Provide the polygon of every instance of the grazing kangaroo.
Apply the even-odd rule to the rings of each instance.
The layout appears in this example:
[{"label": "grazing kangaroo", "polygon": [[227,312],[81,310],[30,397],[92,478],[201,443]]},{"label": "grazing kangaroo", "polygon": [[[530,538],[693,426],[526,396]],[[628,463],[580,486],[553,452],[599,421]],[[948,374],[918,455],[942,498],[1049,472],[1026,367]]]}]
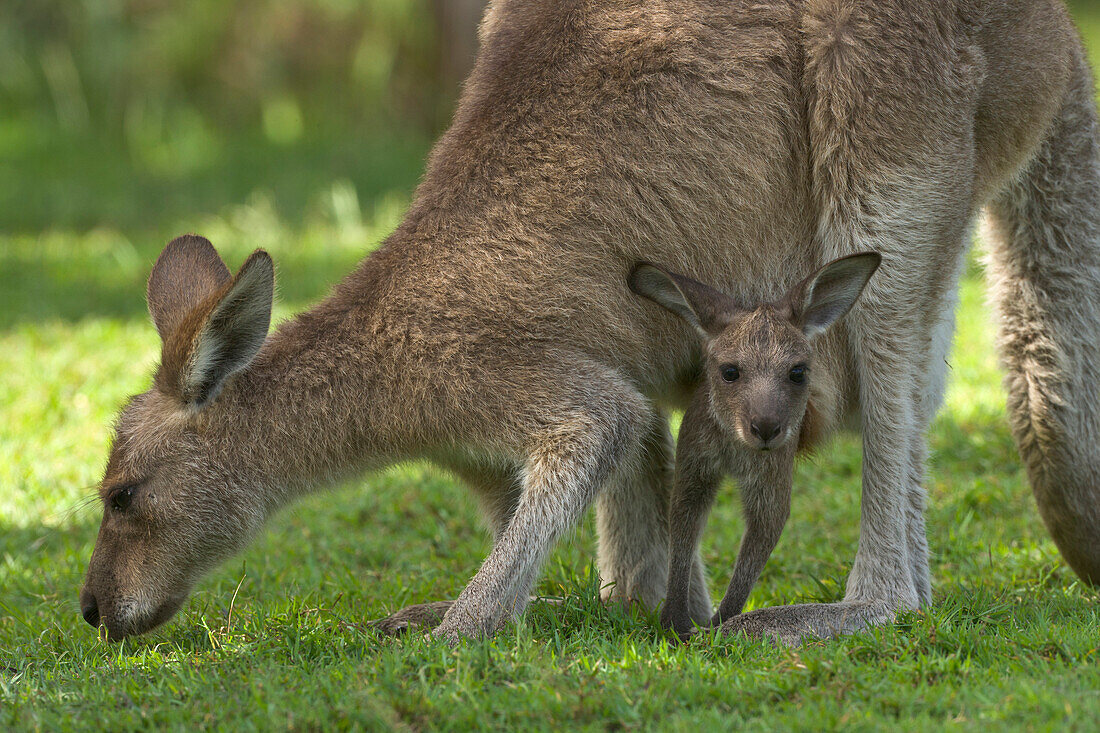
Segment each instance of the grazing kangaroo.
[{"label": "grazing kangaroo", "polygon": [[[862,253],[834,260],[795,286],[780,300],[748,309],[729,296],[701,283],[644,263],[631,274],[630,288],[686,320],[703,339],[704,371],[682,420],[676,450],[676,469],[669,516],[670,552],[667,598],[661,613],[661,624],[685,637],[695,625],[718,625],[740,613],[765,564],[777,544],[789,516],[795,452],[811,448],[836,429],[845,412],[854,412],[855,399],[842,404],[845,364],[838,359],[843,350],[825,340],[828,329],[851,309],[882,259],[877,253]],[[705,523],[722,477],[731,474],[738,478],[746,528],[729,586],[714,618],[691,618],[691,574]]]},{"label": "grazing kangaroo", "polygon": [[[265,253],[254,254],[233,277],[207,242],[193,238],[169,244],[153,269],[147,299],[164,348],[152,387],[122,408],[101,488],[105,511],[81,596],[83,615],[115,638],[146,631],[173,615],[203,572],[245,545],[271,514],[301,494],[391,462],[423,456],[455,471],[482,499],[495,540],[490,554],[432,632],[447,641],[493,633],[524,610],[541,564],[557,539],[595,504],[604,596],[654,607],[666,594],[672,448],[663,406],[683,404],[703,358],[698,339],[682,320],[632,295],[625,282],[636,261],[660,262],[748,303],[775,300],[814,266],[865,249],[882,253],[881,270],[837,330],[864,438],[860,538],[843,602],[762,608],[727,620],[722,628],[791,641],[878,625],[931,599],[923,510],[924,433],[941,401],[958,279],[974,218],[984,206],[991,224],[991,270],[1012,425],[1043,518],[1067,562],[1085,581],[1100,580],[1100,158],[1091,74],[1066,8],[1056,0],[688,0],[672,4],[587,0],[498,0],[481,25],[481,49],[450,127],[437,144],[402,225],[324,300],[267,336],[273,267]],[[692,619],[711,613],[700,562],[694,560],[689,603]],[[436,621],[440,604],[399,611],[391,625]]]}]

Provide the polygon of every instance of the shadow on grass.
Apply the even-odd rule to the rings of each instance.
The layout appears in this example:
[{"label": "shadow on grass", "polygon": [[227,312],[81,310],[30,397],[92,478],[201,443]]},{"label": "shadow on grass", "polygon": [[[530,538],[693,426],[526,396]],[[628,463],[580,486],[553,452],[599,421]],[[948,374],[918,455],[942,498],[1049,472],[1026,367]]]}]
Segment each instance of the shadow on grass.
[{"label": "shadow on grass", "polygon": [[160,169],[137,156],[124,143],[104,137],[52,137],[45,143],[6,152],[0,159],[0,233],[29,234],[54,229],[85,230],[106,226],[128,233],[143,233],[242,201],[255,190],[268,191],[281,217],[292,224],[301,224],[314,195],[334,180],[349,179],[364,200],[374,199],[394,189],[411,190],[420,175],[430,141],[423,132],[382,130],[374,133],[302,140],[291,145],[274,145],[253,133],[219,141],[216,155],[201,156],[205,161],[188,169]]},{"label": "shadow on grass", "polygon": [[78,629],[78,624],[84,623],[80,616],[78,596],[89,551],[97,531],[91,512],[81,512],[81,519],[61,526],[33,526],[25,527],[0,525],[0,586],[4,589],[0,601],[0,638],[9,642],[0,646],[14,649],[16,640],[29,641],[43,631],[57,627],[68,633]]}]

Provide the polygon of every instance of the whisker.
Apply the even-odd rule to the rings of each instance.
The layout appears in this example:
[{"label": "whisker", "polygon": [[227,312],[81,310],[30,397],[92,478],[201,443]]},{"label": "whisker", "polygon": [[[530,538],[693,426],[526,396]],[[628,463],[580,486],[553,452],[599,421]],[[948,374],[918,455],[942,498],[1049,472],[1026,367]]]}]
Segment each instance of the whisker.
[{"label": "whisker", "polygon": [[83,496],[78,499],[57,517],[62,522],[68,522],[92,505],[98,504],[100,497],[98,491],[98,484],[94,484],[86,487],[82,487],[80,491]]}]

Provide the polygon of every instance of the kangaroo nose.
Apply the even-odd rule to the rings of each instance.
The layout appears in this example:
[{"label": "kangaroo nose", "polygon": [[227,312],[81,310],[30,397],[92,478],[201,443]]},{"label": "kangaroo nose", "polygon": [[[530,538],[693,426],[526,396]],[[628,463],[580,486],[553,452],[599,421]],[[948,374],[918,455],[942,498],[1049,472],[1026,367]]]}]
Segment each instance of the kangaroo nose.
[{"label": "kangaroo nose", "polygon": [[98,607],[94,597],[89,597],[82,605],[81,609],[84,620],[92,626],[98,629],[100,620]]},{"label": "kangaroo nose", "polygon": [[765,443],[776,437],[780,431],[780,426],[778,421],[766,418],[758,418],[752,420],[750,425],[751,433]]}]

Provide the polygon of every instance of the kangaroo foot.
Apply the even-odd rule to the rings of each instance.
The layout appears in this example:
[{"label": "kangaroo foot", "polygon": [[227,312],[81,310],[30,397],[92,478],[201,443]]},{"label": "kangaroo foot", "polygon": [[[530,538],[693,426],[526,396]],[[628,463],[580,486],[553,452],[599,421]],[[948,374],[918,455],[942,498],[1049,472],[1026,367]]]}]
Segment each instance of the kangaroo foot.
[{"label": "kangaroo foot", "polygon": [[[433,635],[444,639],[453,646],[463,637],[475,638],[486,635],[477,624],[468,624],[462,629],[457,623],[454,628],[444,628],[443,620],[448,610],[454,605],[455,601],[439,601],[408,606],[388,616],[368,622],[367,627],[375,629],[388,636],[399,636],[413,630],[432,631]],[[531,596],[528,600],[554,606],[562,605],[562,599]]]},{"label": "kangaroo foot", "polygon": [[888,604],[876,601],[864,602],[846,602],[792,605],[763,608],[728,619],[720,626],[720,633],[727,634],[743,633],[754,638],[767,638],[785,646],[795,646],[808,639],[825,639],[858,631],[871,626],[886,624],[893,620],[895,612]]},{"label": "kangaroo foot", "polygon": [[386,617],[369,622],[369,627],[377,629],[382,633],[389,636],[399,636],[416,629],[429,630],[439,625],[447,611],[452,605],[454,601],[442,601],[412,605],[404,608]]}]

